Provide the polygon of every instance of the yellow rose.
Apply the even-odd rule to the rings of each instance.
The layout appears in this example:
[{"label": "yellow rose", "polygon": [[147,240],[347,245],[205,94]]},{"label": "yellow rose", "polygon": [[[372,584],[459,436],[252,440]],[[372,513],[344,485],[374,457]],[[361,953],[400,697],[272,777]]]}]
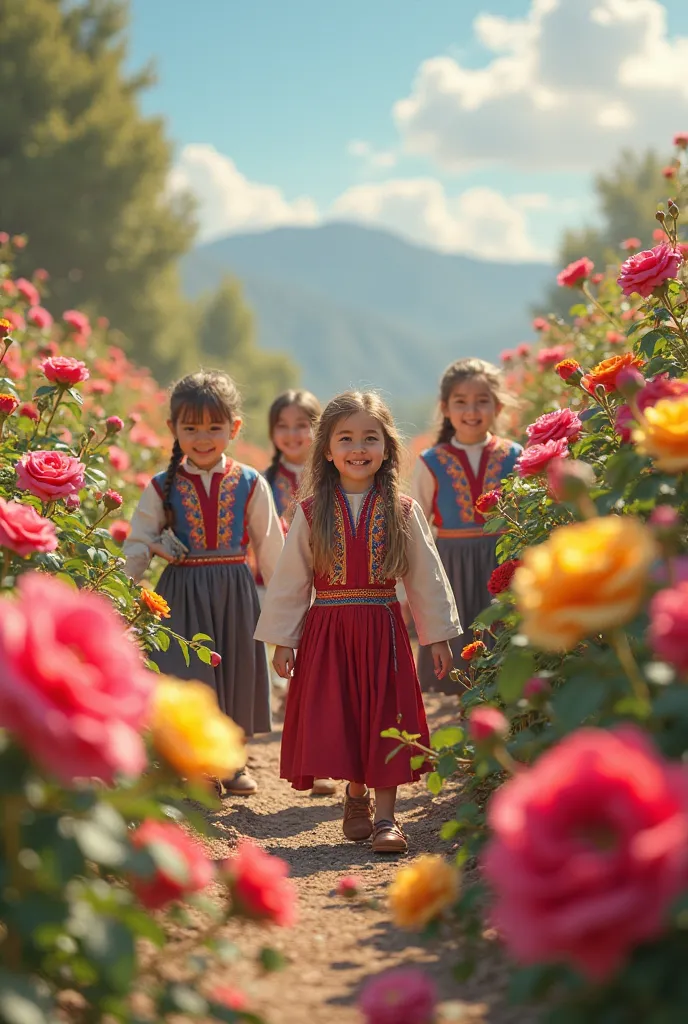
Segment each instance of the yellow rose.
[{"label": "yellow rose", "polygon": [[644,410],[642,423],[633,433],[633,439],[641,453],[650,456],[658,469],[668,473],[678,473],[688,469],[688,396],[676,398],[665,398]]},{"label": "yellow rose", "polygon": [[246,764],[246,755],[244,733],[232,720],[220,711],[215,694],[210,687],[200,682],[181,680],[161,675],[155,689],[151,730],[155,749],[185,778],[196,778],[208,776],[224,779],[232,776]]},{"label": "yellow rose", "polygon": [[390,887],[389,898],[392,915],[397,926],[410,930],[421,930],[445,909],[453,904],[458,898],[460,884],[459,871],[439,855],[422,855],[406,866],[399,869]]},{"label": "yellow rose", "polygon": [[652,533],[634,517],[614,515],[556,528],[545,543],[525,550],[511,586],[522,618],[523,632],[534,645],[552,651],[572,648],[584,637],[604,632],[630,620],[640,608],[650,565],[656,554]]}]

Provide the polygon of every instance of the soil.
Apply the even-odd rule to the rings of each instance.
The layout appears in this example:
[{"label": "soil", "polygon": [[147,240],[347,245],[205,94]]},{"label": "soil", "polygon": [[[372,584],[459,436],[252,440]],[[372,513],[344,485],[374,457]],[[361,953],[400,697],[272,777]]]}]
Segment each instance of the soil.
[{"label": "soil", "polygon": [[[240,988],[247,996],[250,1010],[263,1015],[268,1024],[362,1024],[355,1003],[365,979],[394,967],[419,965],[435,980],[442,1000],[448,1002],[442,1020],[494,1024],[531,1024],[535,1019],[522,1007],[509,1007],[504,992],[510,972],[494,942],[487,942],[476,971],[468,982],[455,981],[452,971],[460,957],[458,947],[446,938],[423,945],[415,935],[399,931],[391,921],[384,896],[402,857],[373,855],[369,843],[355,844],[344,840],[341,829],[344,783],[335,797],[317,797],[295,791],[278,777],[280,730],[250,741],[249,766],[261,789],[249,798],[229,797],[223,801],[223,810],[212,817],[222,837],[212,841],[214,857],[226,856],[239,837],[248,837],[287,862],[299,893],[299,921],[293,929],[263,928],[247,922],[231,922],[224,935],[237,941],[244,955],[236,965],[216,968],[212,981]],[[425,852],[450,853],[453,845],[438,838],[442,822],[454,816],[457,801],[461,799],[461,779],[455,780],[434,799],[422,782],[400,791],[397,813],[409,840],[409,857]],[[455,699],[429,694],[426,701],[431,730],[455,716]],[[278,950],[287,959],[283,970],[266,974],[253,957],[267,944]],[[357,875],[363,882],[364,898],[349,903],[335,893],[337,883],[344,875]]]}]

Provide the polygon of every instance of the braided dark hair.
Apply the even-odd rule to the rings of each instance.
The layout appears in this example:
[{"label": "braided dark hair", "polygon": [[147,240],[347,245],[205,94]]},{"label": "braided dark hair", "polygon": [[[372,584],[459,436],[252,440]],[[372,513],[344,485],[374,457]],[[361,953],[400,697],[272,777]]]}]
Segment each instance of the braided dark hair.
[{"label": "braided dark hair", "polygon": [[273,454],[271,462],[264,475],[271,486],[273,484],[281,457],[281,453],[274,442],[274,432],[283,410],[290,406],[294,405],[304,412],[314,429],[319,419],[322,411],[317,398],[310,391],[290,389],[279,395],[273,402],[269,410],[268,417],[269,436],[273,444]]},{"label": "braided dark hair", "polygon": [[497,404],[502,407],[516,404],[505,388],[501,371],[491,363],[475,357],[468,357],[457,361],[450,365],[444,372],[441,379],[439,400],[440,410],[440,423],[435,445],[448,443],[454,436],[455,431],[450,419],[441,411],[448,403],[454,388],[465,381],[475,377],[483,377]]},{"label": "braided dark hair", "polygon": [[[202,370],[184,377],[173,386],[170,399],[170,420],[174,427],[182,416],[188,422],[202,422],[204,413],[207,409],[214,421],[232,423],[240,413],[241,409],[240,395],[234,381],[223,371]],[[174,529],[174,510],[170,500],[175,476],[184,456],[179,441],[175,439],[163,486],[163,507],[167,528]]]}]

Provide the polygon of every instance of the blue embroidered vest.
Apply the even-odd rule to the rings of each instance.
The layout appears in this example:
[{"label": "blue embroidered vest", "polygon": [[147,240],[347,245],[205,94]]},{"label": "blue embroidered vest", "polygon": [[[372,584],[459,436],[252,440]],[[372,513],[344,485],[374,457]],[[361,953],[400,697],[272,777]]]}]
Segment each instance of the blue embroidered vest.
[{"label": "blue embroidered vest", "polygon": [[440,536],[474,537],[483,535],[482,524],[486,521],[475,509],[475,502],[482,493],[498,487],[500,482],[511,473],[522,448],[518,443],[493,436],[484,447],[478,472],[474,474],[466,453],[449,443],[438,445],[424,452],[420,456],[434,478],[435,488],[433,503],[433,513],[434,523]]},{"label": "blue embroidered vest", "polygon": [[[224,473],[219,472],[212,474],[210,495],[206,491],[200,475],[188,473],[182,466],[175,475],[170,497],[175,519],[174,532],[189,549],[191,555],[211,551],[226,554],[245,554],[248,544],[247,517],[248,505],[259,475],[257,470],[228,459]],[[162,472],[153,478],[153,484],[161,498],[167,472]]]},{"label": "blue embroidered vest", "polygon": [[298,480],[295,474],[279,462],[270,485],[278,515],[282,518],[286,518],[288,513],[293,511],[292,507],[298,488]]}]

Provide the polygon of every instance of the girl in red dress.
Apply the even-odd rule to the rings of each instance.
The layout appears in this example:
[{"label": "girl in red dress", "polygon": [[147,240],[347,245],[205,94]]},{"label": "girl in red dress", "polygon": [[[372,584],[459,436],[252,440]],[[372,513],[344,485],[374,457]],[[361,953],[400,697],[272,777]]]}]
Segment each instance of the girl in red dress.
[{"label": "girl in red dress", "polygon": [[[401,445],[390,411],[375,393],[348,392],[330,401],[318,425],[302,491],[307,497],[297,507],[283,553],[269,587],[255,637],[276,646],[273,664],[283,678],[294,674],[289,687],[281,755],[281,775],[300,791],[311,788],[315,778],[348,779],[343,824],[344,836],[358,842],[373,836],[374,852],[406,852],[407,841],[395,817],[397,786],[419,779],[422,770],[412,770],[407,752],[386,760],[395,742],[381,737],[382,731],[395,726],[428,742],[428,730],[411,648],[395,592],[396,581],[402,578],[421,644],[429,646],[438,679],[444,677],[453,665],[449,643],[461,630],[453,597],[424,516],[417,503],[399,492]],[[369,789],[375,789],[375,813]]]},{"label": "girl in red dress", "polygon": [[304,390],[289,390],[279,395],[273,402],[268,413],[269,434],[274,451],[271,463],[264,475],[271,487],[278,514],[287,526],[293,516],[295,501],[302,475],[313,441],[315,428],[321,413],[320,403],[312,393]]}]

